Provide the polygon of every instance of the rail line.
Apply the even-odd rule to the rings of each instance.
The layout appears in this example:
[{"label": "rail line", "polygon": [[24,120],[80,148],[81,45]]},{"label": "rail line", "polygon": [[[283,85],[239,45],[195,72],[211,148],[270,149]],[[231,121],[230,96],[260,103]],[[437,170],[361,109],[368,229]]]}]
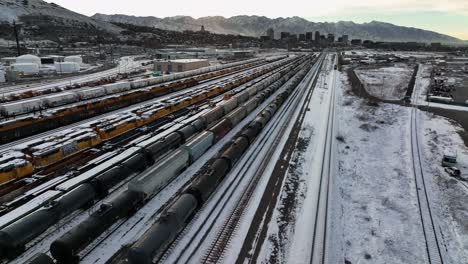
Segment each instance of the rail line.
[{"label": "rail line", "polygon": [[423,165],[421,159],[420,147],[418,133],[417,108],[413,108],[411,111],[411,147],[413,162],[413,168],[418,204],[423,231],[429,263],[434,264],[444,264],[443,253],[440,244],[441,242],[436,227],[436,223],[432,211],[429,196],[427,190],[426,182],[423,170]]},{"label": "rail line", "polygon": [[[183,95],[185,90],[183,90],[178,93],[173,94],[154,99],[153,98],[152,102],[157,101],[161,101],[168,97],[181,96]],[[227,74],[228,76],[223,75],[222,77],[216,77],[211,79],[210,83],[214,81],[219,78],[224,79],[237,74],[242,73],[249,70],[241,70],[234,73]],[[232,90],[237,90],[245,88],[248,84],[255,83],[263,77],[259,77],[235,88]],[[56,128],[58,129],[38,134],[37,136],[33,136],[33,138],[38,138],[43,137],[43,134],[49,135],[59,131],[66,128]],[[217,96],[208,100],[211,102],[216,102],[222,99],[225,93]],[[102,116],[99,116],[94,118],[85,120],[79,123],[88,123],[95,119],[97,119]],[[140,104],[131,106],[124,109],[136,109]],[[282,66],[277,69],[273,70],[272,73],[278,72],[286,66]],[[13,181],[7,185],[15,185],[17,181]],[[24,139],[25,142],[32,140],[30,136],[29,138]],[[203,88],[204,85],[200,84],[194,87],[199,87]],[[117,111],[119,112],[125,110],[121,109],[113,111]],[[19,182],[23,182],[24,178],[18,180]],[[39,171],[35,171],[35,175],[41,172]],[[105,115],[109,115],[114,112],[103,114]],[[76,123],[69,126],[77,126]],[[16,144],[19,144],[19,141],[15,141]],[[7,188],[6,184],[3,188]],[[18,140],[22,142],[24,140]],[[14,143],[10,143],[9,146]],[[73,157],[68,157],[71,158]]]},{"label": "rail line", "polygon": [[[433,264],[441,264],[445,263],[444,258],[444,253],[441,245],[440,234],[436,228],[437,224],[431,208],[430,200],[426,184],[426,181],[423,169],[423,163],[421,159],[421,154],[418,130],[418,111],[417,107],[412,107],[411,112],[411,150],[413,162],[413,169],[419,212],[426,246],[426,250],[428,258],[428,263]],[[420,72],[418,72],[415,84],[415,91],[419,88],[420,76]],[[417,101],[419,99],[414,96],[413,98]]]},{"label": "rail line", "polygon": [[[288,126],[284,125],[287,120],[291,118],[294,113],[291,108],[297,105],[300,100],[296,99],[301,95],[298,88],[284,106],[271,122],[263,136],[257,140],[257,145],[249,152],[247,160],[243,163],[244,165],[236,175],[243,175],[253,167],[258,160],[258,157],[261,153],[262,159],[259,167],[255,169],[254,176],[250,179],[239,198],[234,197],[236,192],[244,180],[244,177],[237,177],[233,179],[225,186],[222,194],[215,202],[208,214],[201,223],[202,228],[198,229],[191,237],[181,253],[176,258],[175,262],[188,262],[199,249],[202,243],[208,239],[208,234],[213,228],[217,220],[221,218],[222,208],[225,208],[232,198],[237,199],[236,205],[223,224],[202,260],[202,263],[217,263],[222,256],[224,249],[235,231],[241,217],[252,196],[261,177],[268,166],[269,162],[275,151],[276,147]],[[173,245],[176,245],[178,241],[186,235],[184,230]],[[162,258],[167,258],[172,249],[171,247]],[[265,154],[262,154],[267,144],[271,144]],[[187,248],[193,244],[198,245],[191,249]],[[274,135],[274,139],[272,145],[270,139]]]},{"label": "rail line", "polygon": [[[31,254],[39,251],[44,252],[49,252],[49,250],[44,246],[48,246],[46,242],[59,236],[65,232],[70,228],[67,224],[73,222],[78,222],[87,215],[90,210],[82,210],[76,212],[68,217],[65,218],[56,225],[54,229],[50,229],[42,234],[37,238],[29,243],[28,243],[27,247],[29,252],[26,252],[14,261],[19,261],[24,260],[31,256]],[[119,221],[114,224],[111,228],[102,235],[92,244],[81,253],[81,258],[84,258],[117,230],[124,224],[127,223],[128,219],[124,221]],[[124,184],[132,179],[127,178],[124,183],[120,182],[119,187],[117,187],[111,191],[110,196],[122,191],[122,186],[126,186]],[[160,212],[160,210],[156,210],[150,218],[152,218]],[[104,200],[102,200],[90,208],[95,208]],[[141,216],[137,223],[141,221],[145,217]],[[246,85],[242,85],[238,87],[244,86],[244,90]],[[164,206],[160,207],[164,209]],[[221,96],[215,97],[220,98]],[[134,175],[130,177],[137,176]]]},{"label": "rail line", "polygon": [[[106,238],[109,237],[119,229],[119,227],[125,224],[129,225],[128,224],[132,225],[132,228],[138,225],[141,225],[145,217],[141,215],[138,219],[134,219],[131,221],[128,219],[115,225],[115,227],[111,228],[107,234],[102,237]],[[152,212],[148,219],[152,219],[156,218],[167,206],[172,203],[172,199],[168,199],[168,200],[164,202],[156,209]],[[123,259],[126,253],[125,249],[114,254],[106,263],[124,263]],[[267,100],[253,112],[254,116],[262,109],[264,105],[271,101],[275,97],[272,95],[269,100]],[[181,191],[183,191],[188,184],[192,181],[190,180],[183,185],[184,187],[179,188],[178,191],[171,197],[175,197],[179,195]],[[91,250],[89,252],[86,248],[86,252],[81,259],[85,258],[92,250],[97,248],[98,244],[91,246]],[[249,121],[251,118],[246,117],[245,121]],[[106,239],[100,238],[99,241],[103,241]],[[203,165],[202,170],[206,167]],[[238,129],[239,129],[243,126],[239,126]],[[147,221],[152,222],[151,220]],[[276,91],[279,92],[280,90]]]},{"label": "rail line", "polygon": [[[328,118],[326,129],[325,144],[323,151],[322,167],[321,170],[319,187],[319,193],[317,199],[317,208],[314,220],[314,226],[312,238],[312,242],[310,260],[310,264],[326,263],[327,249],[328,208],[329,206],[330,179],[335,172],[333,165],[334,163],[334,147],[335,110],[336,78],[336,73],[333,73],[333,79],[330,90],[330,96]],[[335,64],[337,59],[335,55],[331,68]],[[329,70],[332,72],[333,68]]]},{"label": "rail line", "polygon": [[[54,129],[21,139],[16,140],[2,145],[0,147],[0,154],[6,153],[8,149],[14,146],[21,144],[53,134],[58,132],[94,121],[115,114],[132,110],[144,105],[154,103],[161,102],[165,100],[176,96],[180,96],[190,91],[201,89],[217,81],[221,81],[238,75],[266,64],[262,64],[251,67],[208,79],[201,81],[197,85],[183,89],[179,91],[165,95],[159,96],[150,100],[144,101],[121,108],[105,113],[63,126]],[[59,106],[48,110],[63,108],[65,106]],[[145,88],[134,89],[137,90],[144,90]],[[90,99],[89,102],[97,99]],[[26,114],[26,116],[31,114]]]},{"label": "rail line", "polygon": [[[79,218],[86,218],[90,214],[99,208],[100,205],[112,197],[126,190],[127,184],[133,179],[139,176],[141,174],[136,173],[131,175],[119,183],[111,189],[107,196],[97,202],[88,208],[87,209],[79,210],[64,218],[58,223],[35,239],[26,245],[26,249],[24,253],[16,258],[13,262],[16,263],[16,260],[21,261],[30,257],[37,251],[36,247],[41,245],[41,243],[51,240],[65,233],[71,228],[70,223],[71,222]],[[119,221],[111,227],[111,229],[106,232],[80,254],[84,258],[89,254],[97,247],[102,244],[106,238],[113,234],[119,227],[126,223],[128,219]],[[48,246],[47,247],[46,251],[41,251],[45,253],[51,253]],[[172,131],[171,129],[167,129],[160,132],[168,131]],[[188,120],[194,116],[186,116]],[[160,212],[158,211],[153,214],[155,215]],[[30,250],[34,250],[34,252],[29,252]],[[44,243],[48,245],[49,245],[49,243]]]}]

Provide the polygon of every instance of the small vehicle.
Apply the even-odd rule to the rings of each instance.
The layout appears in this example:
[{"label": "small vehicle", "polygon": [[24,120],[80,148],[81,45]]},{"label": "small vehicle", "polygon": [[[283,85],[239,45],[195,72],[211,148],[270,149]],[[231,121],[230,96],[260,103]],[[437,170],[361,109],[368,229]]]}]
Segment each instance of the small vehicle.
[{"label": "small vehicle", "polygon": [[460,170],[456,167],[447,167],[444,169],[450,176],[455,177],[460,177],[461,175],[461,174]]},{"label": "small vehicle", "polygon": [[443,158],[442,161],[442,166],[445,167],[452,167],[456,165],[457,163],[457,159],[456,155],[450,153],[446,153]]},{"label": "small vehicle", "polygon": [[338,68],[338,66],[336,64],[334,67],[334,70],[337,70]]}]

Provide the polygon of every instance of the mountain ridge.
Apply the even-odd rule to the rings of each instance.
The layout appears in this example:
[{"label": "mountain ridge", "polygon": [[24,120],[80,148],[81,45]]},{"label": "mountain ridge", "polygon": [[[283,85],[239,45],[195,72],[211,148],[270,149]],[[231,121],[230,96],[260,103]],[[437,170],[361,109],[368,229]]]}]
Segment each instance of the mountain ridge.
[{"label": "mountain ridge", "polygon": [[351,38],[367,39],[377,41],[402,41],[458,43],[463,41],[454,37],[427,30],[411,27],[398,26],[387,22],[373,21],[362,23],[357,23],[350,21],[326,22],[313,22],[297,16],[287,17],[270,18],[263,16],[254,16],[243,15],[230,17],[226,18],[221,16],[211,16],[196,18],[188,16],[179,16],[159,18],[152,16],[139,17],[120,14],[108,15],[98,13],[90,17],[95,19],[110,23],[115,22],[154,27],[162,29],[179,31],[188,30],[196,31],[200,29],[201,25],[204,25],[205,29],[214,33],[243,35],[257,37],[265,34],[268,28],[274,28],[276,37],[279,37],[281,31],[291,32],[296,34],[308,31],[319,31],[323,34],[333,33],[337,36],[347,34]]}]

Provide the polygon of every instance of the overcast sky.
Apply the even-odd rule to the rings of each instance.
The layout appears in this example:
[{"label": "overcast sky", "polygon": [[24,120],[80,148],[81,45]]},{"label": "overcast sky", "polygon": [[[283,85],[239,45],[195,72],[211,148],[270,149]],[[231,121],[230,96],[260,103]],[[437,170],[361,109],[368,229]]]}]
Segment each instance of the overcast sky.
[{"label": "overcast sky", "polygon": [[435,31],[468,40],[468,0],[337,0],[289,0],[285,1],[251,0],[235,0],[227,1],[205,0],[183,0],[173,1],[163,0],[159,1],[149,0],[112,0],[55,0],[50,2],[54,2],[64,7],[86,15],[92,15],[96,13],[111,14],[122,14],[140,16],[150,16],[163,17],[179,15],[188,15],[196,18],[204,16],[210,16],[219,15],[227,17],[238,15],[261,15],[273,18],[280,17],[299,16],[312,21],[327,21],[332,22],[342,20],[352,21],[360,23],[375,20],[392,23],[404,26],[411,26]]}]

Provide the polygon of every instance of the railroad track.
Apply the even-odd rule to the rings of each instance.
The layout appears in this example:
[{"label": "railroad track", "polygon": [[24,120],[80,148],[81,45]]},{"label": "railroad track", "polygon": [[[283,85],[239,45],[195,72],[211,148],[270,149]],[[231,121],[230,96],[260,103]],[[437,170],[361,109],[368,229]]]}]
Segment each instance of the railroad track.
[{"label": "railroad track", "polygon": [[[317,207],[314,220],[314,227],[312,237],[312,243],[309,263],[314,264],[320,264],[327,263],[327,231],[329,223],[328,218],[329,199],[330,191],[330,180],[335,172],[334,148],[335,142],[335,106],[336,84],[336,73],[333,72],[332,81],[330,91],[330,96],[328,118],[326,129],[325,143],[323,151],[322,165],[319,186],[320,186],[317,198]],[[337,60],[336,54],[329,70],[331,73]]]},{"label": "railroad track", "polygon": [[433,214],[426,184],[426,181],[423,169],[423,163],[421,158],[421,154],[418,129],[418,111],[417,107],[418,103],[418,98],[415,93],[419,88],[421,71],[418,71],[413,94],[414,105],[411,110],[411,150],[413,162],[413,170],[419,211],[423,232],[428,260],[428,263],[433,264],[441,264],[445,263],[444,258],[444,252],[442,246],[440,228],[437,228],[437,222]]},{"label": "railroad track", "polygon": [[[208,216],[204,215],[200,228],[190,237],[189,241],[184,242],[185,246],[178,256],[171,256],[171,262],[184,263],[193,260],[194,254],[198,252],[202,243],[208,241],[208,237],[218,219],[226,219],[219,229],[208,250],[202,260],[203,263],[216,263],[221,257],[226,246],[229,242],[244,212],[244,210],[249,203],[254,192],[261,177],[267,168],[270,160],[274,153],[279,142],[288,126],[284,124],[291,118],[294,113],[292,108],[299,103],[300,89],[296,89],[282,109],[265,129],[266,133],[262,137],[257,139],[257,143],[245,156],[249,157],[243,163],[242,167],[238,166],[238,170],[234,175],[245,175],[250,170],[254,170],[254,176],[246,183],[244,177],[236,177],[229,182],[222,190],[217,190],[221,195],[217,196],[208,213]],[[221,217],[223,210],[233,199],[237,201],[233,209],[226,218]],[[161,259],[166,260],[173,249],[172,246]],[[187,235],[185,230],[178,238],[174,245]],[[258,157],[262,157],[260,164],[258,166]],[[236,191],[243,190],[239,197]],[[198,245],[194,247],[188,248],[192,245]],[[266,148],[269,143],[270,148]]]},{"label": "railroad track", "polygon": [[[38,252],[36,245],[40,250],[42,252],[47,252],[50,250],[46,246],[48,245],[47,241],[55,238],[66,232],[70,227],[66,224],[72,221],[76,223],[81,219],[86,216],[89,209],[84,211],[79,211],[74,213],[71,217],[67,217],[64,221],[62,221],[51,230],[49,230],[41,235],[40,238],[35,239],[33,242],[28,244],[27,247],[30,249],[34,247],[34,249],[27,253],[23,254],[20,258],[14,261],[23,261],[29,258],[31,253]],[[113,234],[115,230],[119,229],[126,221],[115,224],[102,238],[97,240],[89,249],[84,252],[82,256],[85,257],[102,243],[107,238]],[[151,211],[155,213],[149,218],[152,219],[161,209]],[[136,216],[140,218],[136,224],[144,219],[142,216]],[[91,208],[96,208],[102,201],[101,201]],[[115,193],[113,189],[110,194]],[[125,186],[125,183],[121,183],[122,186]],[[132,179],[126,179],[127,182]],[[120,190],[122,188],[116,188]],[[160,206],[165,203],[158,205]]]},{"label": "railroad track", "polygon": [[[130,219],[125,223],[127,226],[131,226],[131,229],[141,229],[141,226],[150,226],[154,219],[159,216],[162,211],[170,204],[172,203],[173,199],[172,197],[176,197],[186,188],[182,186],[186,186],[191,183],[190,179],[183,184],[175,194],[171,194],[171,199],[161,200],[159,206],[149,211],[154,212],[149,216],[138,216],[137,220],[136,218]],[[123,263],[127,253],[128,248],[124,247],[113,255],[106,263]],[[255,116],[264,109],[264,107],[274,98],[274,94],[252,113],[252,115]],[[205,165],[201,166],[201,164],[205,164],[207,161],[200,160],[198,163],[192,171],[197,171],[205,169]],[[118,228],[124,224],[120,222],[112,233],[105,236],[105,237],[109,237],[115,233],[119,233]],[[213,147],[213,153],[219,152],[222,148],[221,146],[217,145]],[[231,132],[236,133],[242,129],[243,125],[239,125]],[[246,117],[243,123],[251,121],[255,117]],[[132,236],[133,237],[137,237],[142,235],[144,230],[139,232],[141,234]],[[123,235],[119,235],[119,237],[126,236],[129,231],[123,231],[126,233]],[[183,174],[177,178],[184,178],[185,171]],[[148,205],[153,202],[149,201]],[[93,248],[97,248],[97,246],[93,246]],[[276,92],[279,93],[280,89]],[[161,196],[167,196],[166,194]],[[122,230],[119,231],[122,233]]]},{"label": "railroad track", "polygon": [[[30,137],[26,139],[17,141],[13,142],[15,143],[5,144],[6,145],[19,144],[19,142],[26,142],[30,140],[35,139],[42,137],[44,133],[43,133],[36,136]],[[232,75],[233,75],[247,71],[248,70],[242,70],[238,71],[234,72],[236,73],[232,73],[218,77],[213,78],[208,82],[212,82],[220,78],[227,78]],[[256,82],[260,79],[258,78],[251,81],[246,84],[241,85],[233,90],[238,90],[243,87],[244,89],[248,83],[254,83]],[[217,101],[222,100],[224,94],[221,95],[214,98],[210,99],[210,101]],[[64,128],[60,128],[51,131],[45,132],[46,135],[50,135],[58,130],[66,129],[66,127]],[[173,96],[171,98],[175,96],[182,96],[177,93],[175,94],[168,95],[162,98],[165,98],[171,96]],[[278,72],[286,66],[283,66],[273,71],[271,72],[274,73]],[[86,123],[91,122],[88,118],[87,120],[77,123],[79,124],[84,122]],[[128,108],[134,109],[138,106],[132,105],[132,106]],[[12,182],[8,185],[15,185],[16,183],[17,182]],[[118,110],[113,111],[115,112],[119,112],[124,110],[122,109]],[[159,100],[160,101],[163,99],[159,98],[154,100],[153,101]],[[91,119],[93,120],[98,118],[101,117],[100,115],[99,117],[93,118]],[[21,179],[18,181],[23,182],[24,180],[25,179]],[[78,124],[76,123],[72,125],[69,126],[75,126]],[[180,94],[183,94],[184,89],[183,91],[180,91]],[[203,87],[200,83],[199,87]],[[40,172],[36,171],[35,174],[39,173]],[[4,188],[8,187],[5,184]],[[103,114],[106,115],[111,114],[109,113],[107,114]]]},{"label": "railroad track", "polygon": [[444,253],[441,238],[440,229],[437,228],[437,222],[433,214],[426,184],[426,181],[423,169],[423,164],[421,158],[421,153],[418,132],[418,119],[417,117],[418,113],[416,108],[411,108],[411,149],[413,161],[413,169],[419,210],[423,231],[428,259],[428,263],[433,264],[441,264],[445,263],[443,255]]},{"label": "railroad track", "polygon": [[[50,254],[50,250],[48,241],[54,240],[68,231],[72,228],[71,222],[75,221],[80,222],[88,217],[88,215],[92,213],[98,209],[100,205],[112,197],[125,191],[128,183],[133,179],[141,175],[139,174],[134,174],[122,181],[112,188],[110,190],[108,195],[88,208],[83,210],[79,210],[64,218],[51,228],[27,244],[25,252],[10,263],[22,263],[32,257],[35,253],[40,252]],[[128,219],[118,221],[118,222],[112,226],[110,230],[107,231],[81,253],[82,258],[81,259],[87,256],[96,248],[100,245],[120,227],[128,221]],[[160,210],[156,211],[151,217],[152,218],[156,216],[164,207],[163,205]],[[4,262],[3,263],[9,263],[8,261]]]},{"label": "railroad track", "polygon": [[[149,104],[161,102],[165,100],[176,96],[180,96],[190,91],[201,89],[205,87],[218,81],[224,80],[256,68],[267,64],[262,64],[236,71],[223,75],[201,81],[197,85],[183,89],[179,91],[144,101],[121,108],[76,122],[63,126],[54,129],[21,139],[16,140],[5,144],[1,144],[0,149],[0,155],[6,153],[11,147],[26,143],[26,142],[37,139],[71,128],[81,125],[86,124],[99,119],[115,114],[122,112],[130,111],[136,109],[141,106]],[[59,106],[59,107],[48,109],[46,110],[52,110],[57,109],[64,108],[64,106]],[[30,115],[32,114],[27,114],[14,117],[17,118]],[[145,88],[134,89],[137,90],[144,90]],[[96,99],[91,99],[87,101],[95,101]],[[102,99],[104,98],[97,98]]]}]

